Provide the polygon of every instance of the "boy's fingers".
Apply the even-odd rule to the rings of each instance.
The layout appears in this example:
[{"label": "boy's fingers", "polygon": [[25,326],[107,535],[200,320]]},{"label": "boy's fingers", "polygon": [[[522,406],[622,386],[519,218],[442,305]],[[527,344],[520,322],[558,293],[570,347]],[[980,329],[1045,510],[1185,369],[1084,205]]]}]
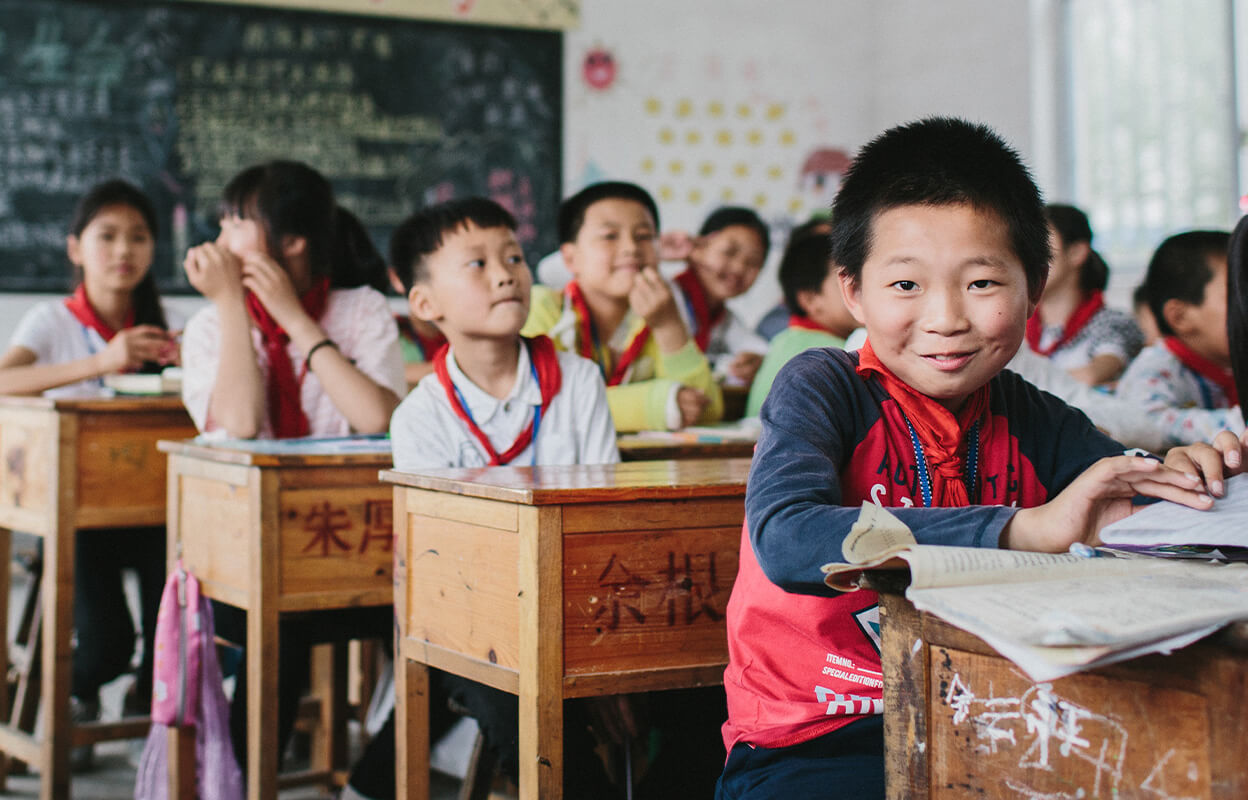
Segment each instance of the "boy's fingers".
[{"label": "boy's fingers", "polygon": [[1242,464],[1243,446],[1239,437],[1228,430],[1223,430],[1213,440],[1212,447],[1222,455],[1223,463],[1231,469],[1238,469]]},{"label": "boy's fingers", "polygon": [[1212,507],[1214,499],[1210,494],[1197,490],[1187,489],[1173,484],[1153,481],[1142,481],[1132,485],[1138,494],[1170,501],[1201,510],[1206,510]]}]

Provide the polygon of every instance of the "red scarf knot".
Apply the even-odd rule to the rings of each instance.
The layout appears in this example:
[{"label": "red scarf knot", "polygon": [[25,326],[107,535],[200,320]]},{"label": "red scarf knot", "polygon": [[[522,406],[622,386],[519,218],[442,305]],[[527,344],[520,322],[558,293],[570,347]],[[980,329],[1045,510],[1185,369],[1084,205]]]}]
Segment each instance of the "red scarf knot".
[{"label": "red scarf knot", "polygon": [[706,353],[713,329],[723,321],[726,311],[722,303],[713,312],[706,290],[692,269],[688,269],[674,277],[674,282],[679,286],[686,297],[694,326],[693,337],[697,346],[701,352]]},{"label": "red scarf knot", "polygon": [[110,327],[99,315],[89,301],[83,284],[79,284],[71,296],[65,299],[64,304],[71,313],[83,326],[96,331],[105,342],[109,342],[120,331],[135,326],[135,313],[131,307],[121,328],[116,330]]},{"label": "red scarf knot", "polygon": [[856,370],[863,379],[873,377],[881,383],[886,392],[897,404],[917,435],[930,471],[932,483],[933,507],[957,507],[971,505],[963,479],[968,432],[977,421],[982,421],[988,411],[990,387],[986,384],[971,392],[956,415],[934,399],[919,392],[892,373],[879,359],[868,340],[859,351],[859,364]]},{"label": "red scarf knot", "polygon": [[[306,373],[297,376],[286,348],[290,338],[273,318],[258,297],[247,291],[245,301],[249,316],[261,334],[269,366],[267,382],[268,413],[275,438],[288,438],[308,436],[309,424],[301,403],[301,385]],[[300,299],[302,307],[315,320],[319,320],[326,309],[330,289],[329,278],[315,278],[312,286]]]},{"label": "red scarf knot", "polygon": [[599,341],[587,303],[576,281],[571,281],[566,285],[564,292],[571,304],[577,323],[577,354],[598,364],[608,387],[622,384],[629,369],[645,347],[650,335],[648,326],[643,325],[634,335],[612,368],[608,373],[608,364],[611,359],[610,348],[604,343]]},{"label": "red scarf knot", "polygon": [[1047,347],[1041,348],[1040,343],[1043,332],[1043,325],[1038,308],[1028,320],[1026,327],[1026,341],[1033,351],[1043,356],[1050,356],[1057,350],[1075,338],[1097,312],[1104,308],[1103,292],[1097,290],[1088,294],[1085,298],[1075,309],[1065,323],[1062,333],[1058,339]]}]

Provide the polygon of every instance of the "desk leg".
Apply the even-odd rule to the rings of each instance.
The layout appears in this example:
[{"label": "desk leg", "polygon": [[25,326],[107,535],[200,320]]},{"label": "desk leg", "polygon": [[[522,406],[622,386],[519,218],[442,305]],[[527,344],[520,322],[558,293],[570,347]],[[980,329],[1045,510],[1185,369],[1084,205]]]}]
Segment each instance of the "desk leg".
[{"label": "desk leg", "polygon": [[[10,567],[12,563],[11,532],[8,528],[0,528],[0,602],[0,667],[4,674],[0,678],[0,724],[7,724],[10,718],[9,697],[7,679],[9,663],[8,640],[8,603],[10,588]],[[4,793],[9,762],[8,757],[0,751],[0,794]]]},{"label": "desk leg", "polygon": [[[40,795],[41,800],[58,800],[69,797],[69,755],[72,730],[69,717],[69,701],[71,682],[75,535],[75,531],[67,519],[58,518],[55,528],[44,539],[45,558],[43,587],[44,615],[42,653],[41,707],[43,712],[43,726]],[[68,513],[62,501],[60,514]]]},{"label": "desk leg", "polygon": [[429,668],[425,664],[404,658],[396,646],[395,682],[396,702],[395,712],[396,760],[396,797],[412,800],[428,800],[430,792],[430,761]]},{"label": "desk leg", "polygon": [[169,799],[174,800],[197,800],[196,728],[192,726],[169,726],[167,736],[168,780]]},{"label": "desk leg", "polygon": [[534,509],[520,521],[520,557],[519,576],[520,595],[519,746],[520,800],[558,800],[562,798],[563,756],[562,742],[563,724],[563,659],[562,554],[561,508],[548,506]]},{"label": "desk leg", "polygon": [[280,757],[278,742],[278,679],[280,671],[278,615],[274,603],[260,603],[248,610],[247,617],[248,720],[247,731],[248,765],[247,783],[249,800],[270,800],[277,797],[277,776]]}]

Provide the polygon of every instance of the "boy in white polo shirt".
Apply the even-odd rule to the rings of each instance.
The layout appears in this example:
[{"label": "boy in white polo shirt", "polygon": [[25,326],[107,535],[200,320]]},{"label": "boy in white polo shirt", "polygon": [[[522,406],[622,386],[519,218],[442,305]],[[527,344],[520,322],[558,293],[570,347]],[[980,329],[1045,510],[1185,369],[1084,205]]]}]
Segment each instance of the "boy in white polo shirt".
[{"label": "boy in white polo shirt", "polygon": [[[520,337],[529,309],[531,275],[514,232],[516,223],[509,211],[485,198],[466,198],[431,206],[411,216],[395,230],[390,244],[391,265],[405,288],[413,317],[435,323],[449,343],[434,360],[434,371],[422,379],[393,413],[390,430],[395,468],[409,471],[442,467],[514,466],[616,463],[620,459],[601,373],[594,363],[569,352],[557,352],[548,337]],[[515,696],[460,677],[433,671],[433,710],[442,711],[449,695],[477,719],[495,762],[515,781],[518,777],[518,706]],[[570,703],[565,709],[565,794],[570,797],[614,798],[616,792],[595,752],[584,704]],[[343,798],[394,797],[393,734],[388,726],[373,739],[383,745],[369,750],[353,772]]]},{"label": "boy in white polo shirt", "polygon": [[450,344],[435,360],[435,372],[425,377],[394,412],[390,427],[396,469],[405,470],[436,467],[471,467],[506,464],[521,466],[535,465],[615,463],[619,460],[613,425],[600,372],[592,362],[568,352],[557,352],[547,337],[522,338],[519,332],[528,315],[531,275],[514,232],[515,222],[510,213],[490,199],[468,198],[432,206],[410,217],[394,233],[391,244],[391,263],[407,290],[410,309],[415,318],[435,322]]}]

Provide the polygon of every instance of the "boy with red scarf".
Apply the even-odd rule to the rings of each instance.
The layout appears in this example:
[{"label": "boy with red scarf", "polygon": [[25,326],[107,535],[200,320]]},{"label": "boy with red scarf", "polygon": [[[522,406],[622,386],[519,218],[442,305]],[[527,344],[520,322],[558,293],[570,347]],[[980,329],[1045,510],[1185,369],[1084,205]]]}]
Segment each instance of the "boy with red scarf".
[{"label": "boy with red scarf", "polygon": [[607,386],[607,398],[618,432],[675,429],[697,423],[716,423],[723,415],[723,399],[708,362],[683,323],[673,293],[658,271],[658,208],[646,190],[631,183],[607,182],[591,185],[562,203],[558,219],[562,258],[574,277],[561,293],[540,285],[533,287],[530,314],[523,331],[525,335],[547,334],[559,349],[580,354],[598,364]]},{"label": "boy with red scarf", "polygon": [[1220,430],[1229,430],[1238,435],[1244,432],[1244,422],[1232,373],[1227,321],[1227,257],[1230,235],[1222,231],[1190,231],[1169,237],[1160,245],[1150,261],[1143,288],[1163,338],[1141,352],[1131,364],[1117,385],[1117,396],[1150,412],[1156,425],[1162,430],[1167,446],[1212,440]]},{"label": "boy with red scarf", "polygon": [[954,119],[934,118],[891,129],[864,147],[846,177],[834,206],[831,257],[840,266],[843,295],[851,312],[867,329],[868,341],[858,354],[828,348],[808,350],[783,367],[762,410],[762,431],[749,478],[739,571],[728,608],[729,664],[724,676],[730,717],[722,730],[729,755],[718,789],[719,798],[806,796],[883,797],[882,687],[876,597],[867,591],[840,595],[824,585],[819,565],[841,558],[842,543],[865,500],[891,507],[920,542],[1061,552],[1077,541],[1095,542],[1102,526],[1129,513],[1136,493],[1170,498],[1203,509],[1213,505],[1200,479],[1146,458],[1128,456],[1077,412],[1002,368],[1022,343],[1025,324],[1043,288],[1050,251],[1040,196],[1018,156],[987,128]]},{"label": "boy with red scarf", "polygon": [[691,244],[687,260],[688,268],[673,278],[673,289],[682,318],[697,346],[707,356],[715,373],[731,385],[747,386],[751,384],[768,349],[767,341],[747,327],[726,304],[727,300],[743,295],[753,286],[765,262],[770,247],[770,234],[766,225],[753,210],[742,207],[722,207],[714,210],[706,219]]}]

